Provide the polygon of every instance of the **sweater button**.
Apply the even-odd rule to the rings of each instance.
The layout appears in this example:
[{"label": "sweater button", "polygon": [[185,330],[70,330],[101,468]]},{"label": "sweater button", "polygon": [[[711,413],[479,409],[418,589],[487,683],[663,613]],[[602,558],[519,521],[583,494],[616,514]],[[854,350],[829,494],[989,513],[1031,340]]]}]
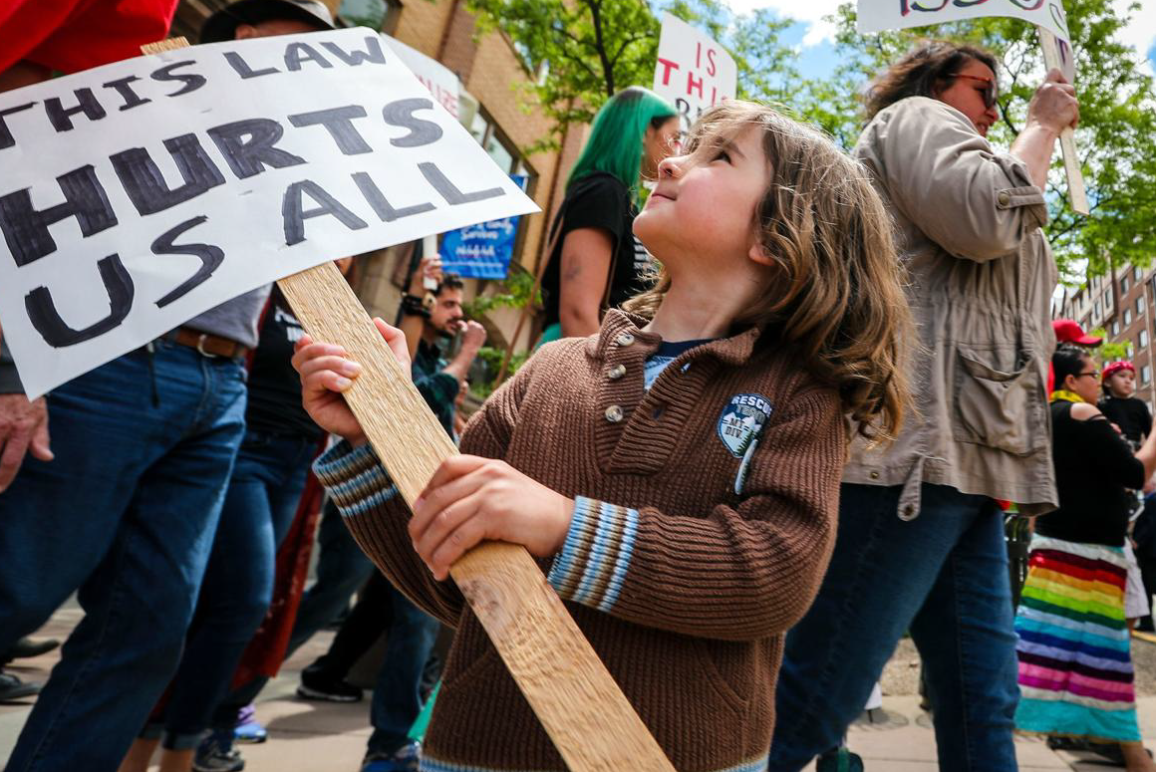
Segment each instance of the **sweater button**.
[{"label": "sweater button", "polygon": [[1009,205],[1010,201],[1010,194],[1005,191],[999,193],[998,197],[998,201],[1001,206],[1005,206]]},{"label": "sweater button", "polygon": [[880,473],[877,471],[871,471],[868,476],[872,480],[878,480],[880,477]]},{"label": "sweater button", "polygon": [[607,421],[613,423],[617,423],[621,421],[624,415],[621,407],[617,405],[612,405],[606,409],[604,414]]},{"label": "sweater button", "polygon": [[617,345],[621,347],[626,347],[631,345],[634,343],[635,339],[633,335],[629,333],[622,333],[616,340]]},{"label": "sweater button", "polygon": [[607,376],[610,380],[617,380],[623,377],[626,372],[626,366],[620,363],[608,371]]}]

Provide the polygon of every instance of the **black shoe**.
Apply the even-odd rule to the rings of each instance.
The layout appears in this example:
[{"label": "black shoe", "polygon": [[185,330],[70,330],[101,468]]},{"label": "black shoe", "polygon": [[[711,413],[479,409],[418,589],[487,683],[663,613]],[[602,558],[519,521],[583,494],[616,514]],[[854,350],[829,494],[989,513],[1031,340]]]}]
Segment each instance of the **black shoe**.
[{"label": "black shoe", "polygon": [[36,657],[54,650],[60,646],[60,641],[55,639],[48,639],[40,641],[34,641],[27,636],[18,640],[8,651],[5,655],[8,660]]},{"label": "black shoe", "polygon": [[36,695],[41,689],[41,685],[36,683],[24,683],[17,677],[8,673],[0,672],[0,703],[16,700]]},{"label": "black shoe", "polygon": [[321,672],[308,668],[301,673],[301,683],[297,690],[297,695],[304,699],[343,703],[360,702],[363,696],[362,690],[347,683],[342,679],[333,678]]},{"label": "black shoe", "polygon": [[819,756],[816,760],[816,772],[864,772],[864,766],[862,758],[845,747],[841,747],[831,750]]}]

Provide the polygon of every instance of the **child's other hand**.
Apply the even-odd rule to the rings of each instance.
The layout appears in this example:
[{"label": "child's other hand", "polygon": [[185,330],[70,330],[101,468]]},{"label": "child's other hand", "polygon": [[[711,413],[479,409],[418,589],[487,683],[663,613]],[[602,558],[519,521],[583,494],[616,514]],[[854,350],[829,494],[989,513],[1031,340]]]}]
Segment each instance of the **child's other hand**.
[{"label": "child's other hand", "polygon": [[[362,370],[361,365],[349,359],[345,349],[337,345],[315,342],[306,334],[296,344],[292,364],[299,374],[302,382],[302,404],[316,424],[327,431],[342,437],[355,446],[366,443],[366,438],[359,423],[344,400],[343,393],[349,389]],[[410,362],[404,335],[400,330],[389,325],[378,317],[373,322],[405,372],[410,374]]]},{"label": "child's other hand", "polygon": [[444,461],[414,504],[414,516],[408,526],[416,551],[439,581],[448,578],[450,566],[467,551],[484,540],[497,540],[524,545],[535,557],[548,557],[559,551],[564,543],[572,519],[573,501],[526,476],[503,461],[459,454]]}]

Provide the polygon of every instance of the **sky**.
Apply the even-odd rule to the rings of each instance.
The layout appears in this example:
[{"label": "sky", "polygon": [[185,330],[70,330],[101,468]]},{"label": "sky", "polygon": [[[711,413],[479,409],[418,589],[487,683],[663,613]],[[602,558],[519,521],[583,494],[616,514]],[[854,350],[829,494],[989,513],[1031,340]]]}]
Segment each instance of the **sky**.
[{"label": "sky", "polygon": [[[833,15],[842,0],[809,0],[802,2],[795,0],[729,0],[730,7],[738,14],[761,8],[772,8],[780,17],[796,19],[796,23],[784,37],[784,42],[798,47],[800,54],[799,65],[803,75],[814,77],[826,75],[833,69],[836,61],[832,44],[835,31],[834,25],[825,21],[824,17]],[[1156,0],[1141,0],[1141,10],[1133,15],[1131,22],[1122,32],[1125,42],[1144,55],[1149,69],[1156,72]],[[1125,14],[1129,0],[1112,0],[1121,14]]]}]

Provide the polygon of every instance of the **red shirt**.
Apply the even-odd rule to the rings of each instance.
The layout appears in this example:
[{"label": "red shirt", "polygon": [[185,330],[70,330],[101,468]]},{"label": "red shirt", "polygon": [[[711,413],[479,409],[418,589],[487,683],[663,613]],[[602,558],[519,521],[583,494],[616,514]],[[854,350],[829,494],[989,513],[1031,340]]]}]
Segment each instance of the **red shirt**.
[{"label": "red shirt", "polygon": [[0,2],[0,73],[24,59],[60,72],[71,73],[141,55],[140,46],[163,39],[167,34],[178,0],[5,0]]}]

